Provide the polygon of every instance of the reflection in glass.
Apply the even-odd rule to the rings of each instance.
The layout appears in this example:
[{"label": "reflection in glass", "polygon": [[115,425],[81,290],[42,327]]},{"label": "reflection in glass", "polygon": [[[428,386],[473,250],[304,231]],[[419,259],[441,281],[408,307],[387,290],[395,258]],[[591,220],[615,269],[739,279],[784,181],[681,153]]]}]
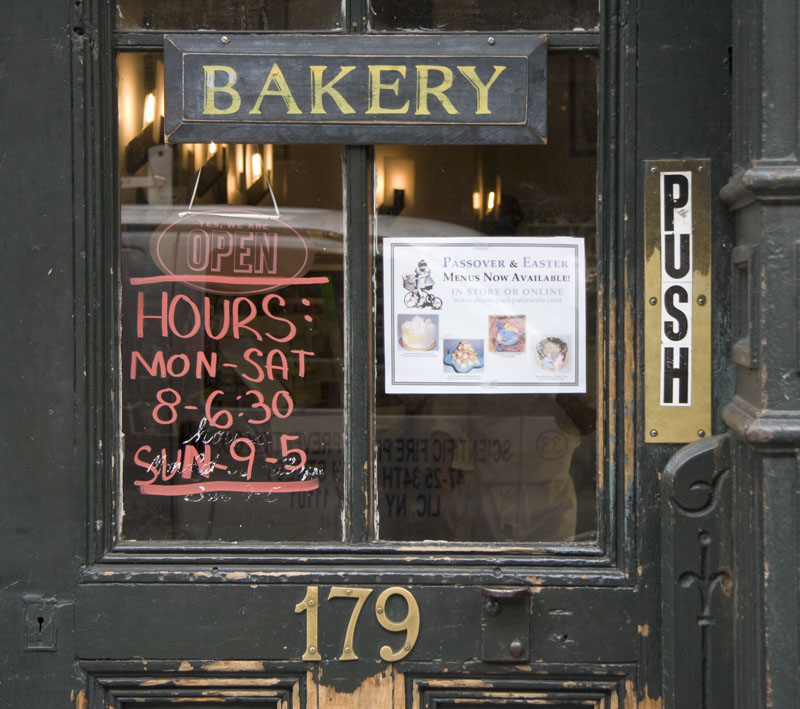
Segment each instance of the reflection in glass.
[{"label": "reflection in glass", "polygon": [[548,144],[540,146],[378,146],[375,151],[375,168],[378,246],[385,236],[557,236],[573,236],[585,239],[587,284],[587,394],[496,395],[384,394],[382,272],[380,260],[376,261],[377,277],[377,490],[380,539],[417,540],[544,542],[592,538],[596,533],[596,316],[597,245],[596,240],[596,59],[590,56],[550,56],[548,61]]},{"label": "reflection in glass", "polygon": [[263,31],[288,30],[332,30],[342,27],[342,3],[338,0],[243,0],[237,2],[221,2],[214,0],[117,0],[116,20],[118,29],[133,30],[195,30],[200,29],[233,31],[240,30]]},{"label": "reflection in glass", "polygon": [[[341,152],[339,148],[225,143],[166,145],[162,136],[163,86],[161,60],[154,55],[127,53],[118,56],[119,152],[121,227],[119,244],[122,438],[118,481],[120,538],[126,540],[304,541],[340,540],[343,479],[342,272]],[[270,187],[282,214],[275,220]]]},{"label": "reflection in glass", "polygon": [[599,16],[599,0],[503,0],[499,3],[495,0],[369,0],[369,20],[371,29],[378,30],[492,31],[513,30],[532,30],[543,31],[584,29],[589,31],[597,27]]}]

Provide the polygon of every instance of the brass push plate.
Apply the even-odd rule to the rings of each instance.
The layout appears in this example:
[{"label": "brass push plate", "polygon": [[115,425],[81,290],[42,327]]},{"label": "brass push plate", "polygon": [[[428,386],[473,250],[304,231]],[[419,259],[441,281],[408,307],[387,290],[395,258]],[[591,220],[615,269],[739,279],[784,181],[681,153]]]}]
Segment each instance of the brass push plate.
[{"label": "brass push plate", "polygon": [[652,443],[687,443],[711,434],[711,233],[710,160],[706,159],[645,161],[644,237],[645,241],[645,441]]}]

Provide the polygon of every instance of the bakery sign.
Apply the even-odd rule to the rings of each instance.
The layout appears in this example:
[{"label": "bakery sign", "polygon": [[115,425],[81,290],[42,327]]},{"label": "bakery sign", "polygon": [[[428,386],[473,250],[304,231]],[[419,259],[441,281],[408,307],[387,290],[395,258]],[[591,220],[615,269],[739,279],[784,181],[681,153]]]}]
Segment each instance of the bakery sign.
[{"label": "bakery sign", "polygon": [[538,35],[400,36],[296,36],[233,34],[172,34],[165,36],[165,132],[170,142],[284,142],[361,144],[390,143],[534,144],[546,142],[546,37]]}]

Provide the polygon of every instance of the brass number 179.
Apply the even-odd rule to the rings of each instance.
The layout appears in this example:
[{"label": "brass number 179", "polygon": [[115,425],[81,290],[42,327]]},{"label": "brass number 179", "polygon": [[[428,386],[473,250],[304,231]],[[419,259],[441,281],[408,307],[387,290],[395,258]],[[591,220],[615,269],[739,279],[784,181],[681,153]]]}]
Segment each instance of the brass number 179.
[{"label": "brass number 179", "polygon": [[[380,657],[387,662],[400,660],[412,650],[418,637],[420,624],[420,616],[418,604],[410,591],[401,587],[391,587],[383,591],[376,600],[375,612],[379,625],[392,632],[406,632],[405,639],[399,649],[395,651],[388,645],[381,646]],[[327,601],[338,598],[353,599],[355,603],[347,626],[340,660],[354,660],[359,659],[354,650],[354,635],[359,616],[373,588],[331,587]],[[302,659],[308,661],[318,661],[322,659],[318,649],[319,591],[318,586],[308,586],[303,600],[295,606],[295,613],[306,613],[306,647]],[[408,610],[404,619],[395,621],[389,618],[386,612],[386,605],[389,598],[396,595],[400,596],[405,600]]]}]

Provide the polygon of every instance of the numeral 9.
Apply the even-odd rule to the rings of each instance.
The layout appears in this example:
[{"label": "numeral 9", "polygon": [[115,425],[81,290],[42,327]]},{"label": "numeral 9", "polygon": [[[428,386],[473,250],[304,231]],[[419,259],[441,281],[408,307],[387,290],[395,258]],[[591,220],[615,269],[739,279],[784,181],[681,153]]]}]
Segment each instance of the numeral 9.
[{"label": "numeral 9", "polygon": [[[383,660],[389,662],[400,660],[410,652],[417,640],[420,626],[420,616],[418,604],[413,596],[407,589],[400,587],[392,587],[383,591],[379,596],[376,602],[376,616],[381,626],[392,632],[406,632],[406,638],[400,649],[394,652],[388,644],[380,648],[380,655]],[[393,621],[387,616],[386,607],[388,599],[395,595],[403,596],[409,609],[405,618],[400,621]]]}]

